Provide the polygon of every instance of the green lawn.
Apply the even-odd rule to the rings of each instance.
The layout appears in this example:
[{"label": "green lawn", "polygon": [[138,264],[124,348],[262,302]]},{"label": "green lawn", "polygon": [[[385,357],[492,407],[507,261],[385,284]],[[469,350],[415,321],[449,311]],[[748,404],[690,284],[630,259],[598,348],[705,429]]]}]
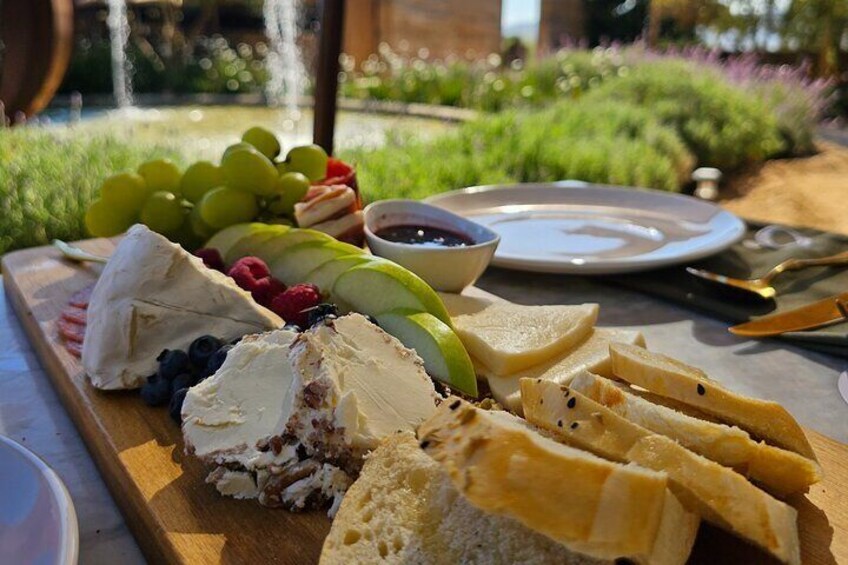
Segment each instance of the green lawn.
[{"label": "green lawn", "polygon": [[102,180],[116,171],[132,169],[147,159],[163,156],[180,159],[179,153],[161,147],[135,146],[107,136],[77,137],[72,129],[15,128],[0,130],[0,207],[3,211],[0,223],[0,254],[15,249],[46,244],[55,238],[71,240],[85,237],[83,219],[86,208],[96,193]]}]

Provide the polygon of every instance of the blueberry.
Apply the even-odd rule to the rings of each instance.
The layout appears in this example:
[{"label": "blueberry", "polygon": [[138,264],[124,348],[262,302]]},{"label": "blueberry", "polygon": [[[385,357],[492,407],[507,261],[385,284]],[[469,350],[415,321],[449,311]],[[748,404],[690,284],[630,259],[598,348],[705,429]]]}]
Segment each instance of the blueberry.
[{"label": "blueberry", "polygon": [[186,395],[188,391],[188,387],[182,388],[176,391],[171,398],[169,405],[169,413],[171,418],[178,424],[182,423],[181,409]]},{"label": "blueberry", "polygon": [[160,378],[170,380],[183,373],[190,372],[190,364],[188,355],[184,351],[178,350],[164,350],[157,359],[159,364],[158,374]]},{"label": "blueberry", "polygon": [[194,376],[188,373],[184,373],[175,377],[171,382],[171,388],[172,394],[176,393],[179,389],[187,388],[196,384],[196,380]]},{"label": "blueberry", "polygon": [[335,304],[327,303],[321,303],[310,309],[307,314],[307,322],[310,327],[327,319],[333,319],[337,317],[339,312],[337,307]]},{"label": "blueberry", "polygon": [[376,318],[370,315],[365,315],[364,317],[371,323],[375,325],[379,326],[378,322],[377,322]]},{"label": "blueberry", "polygon": [[143,402],[149,406],[160,406],[167,403],[171,395],[171,388],[168,380],[158,378],[145,384],[141,389],[141,395]]},{"label": "blueberry", "polygon": [[208,376],[214,374],[223,364],[227,356],[228,351],[234,346],[228,345],[224,345],[213,354],[209,358],[207,365],[205,369],[205,374]]},{"label": "blueberry", "polygon": [[208,362],[209,357],[217,351],[223,344],[221,340],[212,336],[204,335],[194,340],[191,344],[188,351],[188,356],[191,363],[196,369],[200,370],[205,368]]},{"label": "blueberry", "polygon": [[283,328],[284,330],[288,330],[294,332],[299,333],[303,331],[298,325],[294,324],[286,324]]}]

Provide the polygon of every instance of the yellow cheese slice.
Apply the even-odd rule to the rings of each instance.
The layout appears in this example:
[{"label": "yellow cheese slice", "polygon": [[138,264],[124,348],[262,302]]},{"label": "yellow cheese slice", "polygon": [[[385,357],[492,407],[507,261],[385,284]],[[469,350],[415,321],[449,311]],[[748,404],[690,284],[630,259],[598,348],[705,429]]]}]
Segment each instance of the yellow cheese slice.
[{"label": "yellow cheese slice", "polygon": [[588,337],[597,319],[598,304],[529,306],[452,294],[442,293],[441,298],[450,315],[457,333],[470,354],[483,362],[493,371],[499,374],[508,375],[539,364],[573,348]]},{"label": "yellow cheese slice", "polygon": [[596,328],[588,338],[574,349],[545,362],[511,375],[505,376],[497,374],[477,359],[473,359],[477,373],[487,381],[493,396],[504,408],[520,415],[522,411],[520,388],[520,378],[528,378],[550,380],[560,384],[567,384],[577,375],[585,370],[601,376],[611,376],[611,364],[609,352],[609,344],[620,342],[644,347],[645,342],[641,333],[637,331],[606,328]]}]

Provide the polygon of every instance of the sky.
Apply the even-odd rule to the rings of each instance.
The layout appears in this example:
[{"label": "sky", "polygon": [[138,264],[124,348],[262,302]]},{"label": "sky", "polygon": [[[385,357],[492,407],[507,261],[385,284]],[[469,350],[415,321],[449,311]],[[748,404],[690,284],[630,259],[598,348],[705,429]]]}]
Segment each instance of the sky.
[{"label": "sky", "polygon": [[540,7],[540,0],[502,0],[502,29],[506,29],[523,24],[537,24],[539,19]]}]

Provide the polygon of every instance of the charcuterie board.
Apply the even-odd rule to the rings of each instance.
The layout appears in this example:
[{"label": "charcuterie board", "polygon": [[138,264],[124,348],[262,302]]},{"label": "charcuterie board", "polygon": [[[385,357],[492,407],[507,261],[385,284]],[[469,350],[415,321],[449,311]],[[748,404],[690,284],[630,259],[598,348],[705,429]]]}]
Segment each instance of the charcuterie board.
[{"label": "charcuterie board", "polygon": [[[219,496],[213,487],[204,483],[206,472],[198,460],[184,456],[180,431],[168,417],[167,410],[146,408],[134,392],[101,392],[87,383],[79,360],[66,351],[57,337],[56,321],[70,296],[95,280],[100,270],[98,266],[69,263],[52,246],[14,252],[2,257],[3,281],[9,299],[54,386],[80,432],[135,537],[150,561],[174,563],[183,562],[274,563],[297,564],[316,563],[331,522],[321,511],[298,514],[261,507],[253,501],[240,501]],[[848,562],[848,447],[810,430],[808,435],[824,469],[825,481],[812,487],[808,495],[790,500],[798,510],[803,563],[817,565]],[[771,563],[762,552],[729,535],[705,525],[701,529],[691,563]],[[113,241],[103,239],[80,242],[81,247],[96,254],[109,255],[114,248]]]}]

